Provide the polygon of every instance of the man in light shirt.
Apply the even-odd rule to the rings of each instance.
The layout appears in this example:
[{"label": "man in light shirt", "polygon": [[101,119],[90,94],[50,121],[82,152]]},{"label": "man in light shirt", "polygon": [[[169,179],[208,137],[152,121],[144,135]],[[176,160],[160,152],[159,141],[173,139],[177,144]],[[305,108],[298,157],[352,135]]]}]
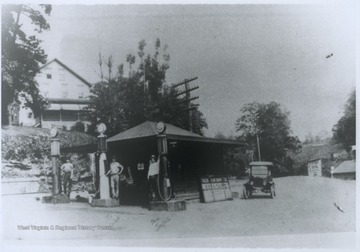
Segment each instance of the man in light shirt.
[{"label": "man in light shirt", "polygon": [[149,169],[147,178],[149,179],[150,177],[155,176],[159,174],[159,158],[156,162],[155,155],[152,155],[150,160],[149,163]]},{"label": "man in light shirt", "polygon": [[149,196],[150,200],[156,200],[157,196],[156,185],[158,179],[159,171],[159,165],[160,157],[156,162],[155,155],[152,155],[150,160],[149,163],[149,167],[148,174],[147,179],[148,177],[149,191]]},{"label": "man in light shirt", "polygon": [[115,158],[112,158],[112,162],[110,163],[110,167],[109,171],[105,174],[106,176],[110,175],[110,184],[112,193],[112,197],[116,199],[119,199],[119,183],[120,179],[119,178],[124,168],[119,162],[117,162]]},{"label": "man in light shirt", "polygon": [[63,175],[63,182],[64,194],[66,194],[69,198],[71,190],[72,186],[73,170],[73,164],[69,162],[71,161],[68,158],[65,163],[61,166],[61,171]]}]

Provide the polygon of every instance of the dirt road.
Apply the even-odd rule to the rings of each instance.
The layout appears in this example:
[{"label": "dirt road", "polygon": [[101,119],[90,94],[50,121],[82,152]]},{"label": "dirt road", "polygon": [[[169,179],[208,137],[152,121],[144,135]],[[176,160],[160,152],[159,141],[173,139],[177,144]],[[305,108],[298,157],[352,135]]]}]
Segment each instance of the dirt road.
[{"label": "dirt road", "polygon": [[[296,177],[275,178],[277,196],[274,200],[266,196],[258,196],[248,200],[240,199],[206,204],[202,203],[187,204],[187,210],[180,212],[154,212],[140,207],[128,206],[123,206],[115,208],[94,208],[85,203],[73,202],[59,205],[43,204],[39,201],[35,200],[35,196],[2,196],[3,231],[4,239],[15,240],[59,240],[70,239],[77,243],[81,239],[103,240],[109,239],[122,245],[142,244],[147,241],[151,244],[158,240],[157,245],[161,244],[161,239],[171,239],[174,246],[191,246],[191,241],[195,238],[207,242],[202,245],[228,240],[235,246],[257,246],[256,243],[247,243],[248,237],[273,237],[266,244],[271,244],[276,247],[281,247],[280,243],[284,238],[295,234],[301,237],[306,237],[322,247],[329,243],[321,244],[321,238],[315,239],[325,234],[330,235],[334,233],[355,234],[355,181],[346,181],[324,178]],[[307,247],[307,244],[295,239],[300,247]],[[287,238],[284,243],[289,242],[292,238]],[[279,244],[275,243],[276,239],[280,240]],[[332,243],[337,239],[330,238]]]}]

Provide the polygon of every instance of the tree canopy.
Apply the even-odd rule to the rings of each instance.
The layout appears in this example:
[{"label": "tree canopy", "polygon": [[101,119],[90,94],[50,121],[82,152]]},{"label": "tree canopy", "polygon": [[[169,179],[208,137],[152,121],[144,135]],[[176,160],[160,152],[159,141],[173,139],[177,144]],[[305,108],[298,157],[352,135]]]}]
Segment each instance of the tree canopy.
[{"label": "tree canopy", "polygon": [[241,110],[242,115],[236,120],[236,129],[239,134],[239,138],[247,143],[251,149],[255,150],[256,156],[254,157],[258,157],[257,138],[258,136],[261,156],[262,161],[263,160],[284,163],[287,150],[295,151],[301,148],[301,144],[298,137],[290,135],[292,134],[289,117],[289,112],[281,108],[281,105],[275,102],[271,102],[268,104],[264,104],[255,102],[244,105]]},{"label": "tree canopy", "polygon": [[351,146],[356,144],[356,92],[357,91],[353,90],[350,95],[345,105],[344,114],[339,120],[335,126],[334,124],[333,133],[333,139],[334,139],[336,143],[341,143],[345,149],[350,150]]},{"label": "tree canopy", "polygon": [[40,5],[36,7],[27,5],[3,5],[1,18],[2,20],[2,107],[2,123],[5,124],[8,122],[7,111],[7,106],[14,101],[19,103],[19,98],[23,97],[26,106],[32,109],[35,117],[46,104],[44,98],[40,95],[38,87],[34,78],[39,71],[39,65],[46,62],[47,56],[40,45],[41,41],[34,35],[30,35],[25,33],[22,28],[22,22],[26,22],[32,25],[35,33],[40,33],[51,28],[43,15],[50,15],[51,11],[51,5]]},{"label": "tree canopy", "polygon": [[[155,41],[155,53],[152,55],[145,52],[146,43],[145,40],[141,40],[138,45],[138,58],[132,54],[127,55],[126,60],[129,70],[128,76],[124,72],[124,64],[117,66],[117,73],[112,77],[112,64],[109,64],[111,56],[105,63],[109,73],[106,79],[102,73],[102,57],[100,54],[100,69],[102,80],[91,89],[92,95],[90,96],[91,102],[90,109],[94,111],[90,115],[90,120],[92,124],[89,129],[90,134],[95,128],[96,124],[100,121],[106,123],[108,129],[106,134],[110,136],[137,125],[147,120],[156,121],[162,120],[182,128],[187,129],[188,121],[188,116],[186,112],[181,112],[186,110],[186,104],[182,103],[178,103],[185,98],[176,97],[177,90],[166,84],[166,72],[169,68],[170,55],[167,52],[167,46],[161,46],[160,38]],[[202,129],[207,126],[206,120],[201,112],[196,108],[192,114],[193,131],[202,135]],[[137,66],[135,62],[139,62]]]}]

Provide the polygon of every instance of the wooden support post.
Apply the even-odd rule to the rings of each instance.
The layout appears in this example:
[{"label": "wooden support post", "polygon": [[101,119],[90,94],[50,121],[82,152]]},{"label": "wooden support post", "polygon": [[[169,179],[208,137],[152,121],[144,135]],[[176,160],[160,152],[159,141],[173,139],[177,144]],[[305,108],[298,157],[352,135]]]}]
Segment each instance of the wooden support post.
[{"label": "wooden support post", "polygon": [[187,83],[185,83],[186,99],[188,101],[187,105],[187,109],[189,109],[188,113],[189,129],[190,132],[193,132],[192,115],[192,110],[190,110],[191,105],[190,102],[190,93],[189,89],[190,89],[188,81]]}]

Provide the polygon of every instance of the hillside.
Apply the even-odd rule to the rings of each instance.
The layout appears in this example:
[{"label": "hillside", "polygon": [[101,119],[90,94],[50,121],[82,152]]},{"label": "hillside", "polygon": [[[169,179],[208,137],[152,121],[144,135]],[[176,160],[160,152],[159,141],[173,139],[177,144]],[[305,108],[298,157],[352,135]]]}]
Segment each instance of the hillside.
[{"label": "hillside", "polygon": [[[2,151],[2,177],[31,176],[44,164],[44,159],[50,155],[50,130],[30,127],[4,126],[1,133],[2,139],[1,143]],[[88,144],[96,144],[97,138],[84,133],[61,130],[60,129],[58,137],[61,147],[69,147]]]},{"label": "hillside", "polygon": [[[49,154],[50,148],[50,130],[38,128],[28,127],[7,126],[2,128],[2,158],[6,160],[12,159],[20,161],[26,158],[32,161],[36,159],[41,158],[45,155]],[[60,142],[61,147],[69,147],[88,144],[96,144],[96,138],[85,133],[62,130],[59,130],[58,138]]]}]

